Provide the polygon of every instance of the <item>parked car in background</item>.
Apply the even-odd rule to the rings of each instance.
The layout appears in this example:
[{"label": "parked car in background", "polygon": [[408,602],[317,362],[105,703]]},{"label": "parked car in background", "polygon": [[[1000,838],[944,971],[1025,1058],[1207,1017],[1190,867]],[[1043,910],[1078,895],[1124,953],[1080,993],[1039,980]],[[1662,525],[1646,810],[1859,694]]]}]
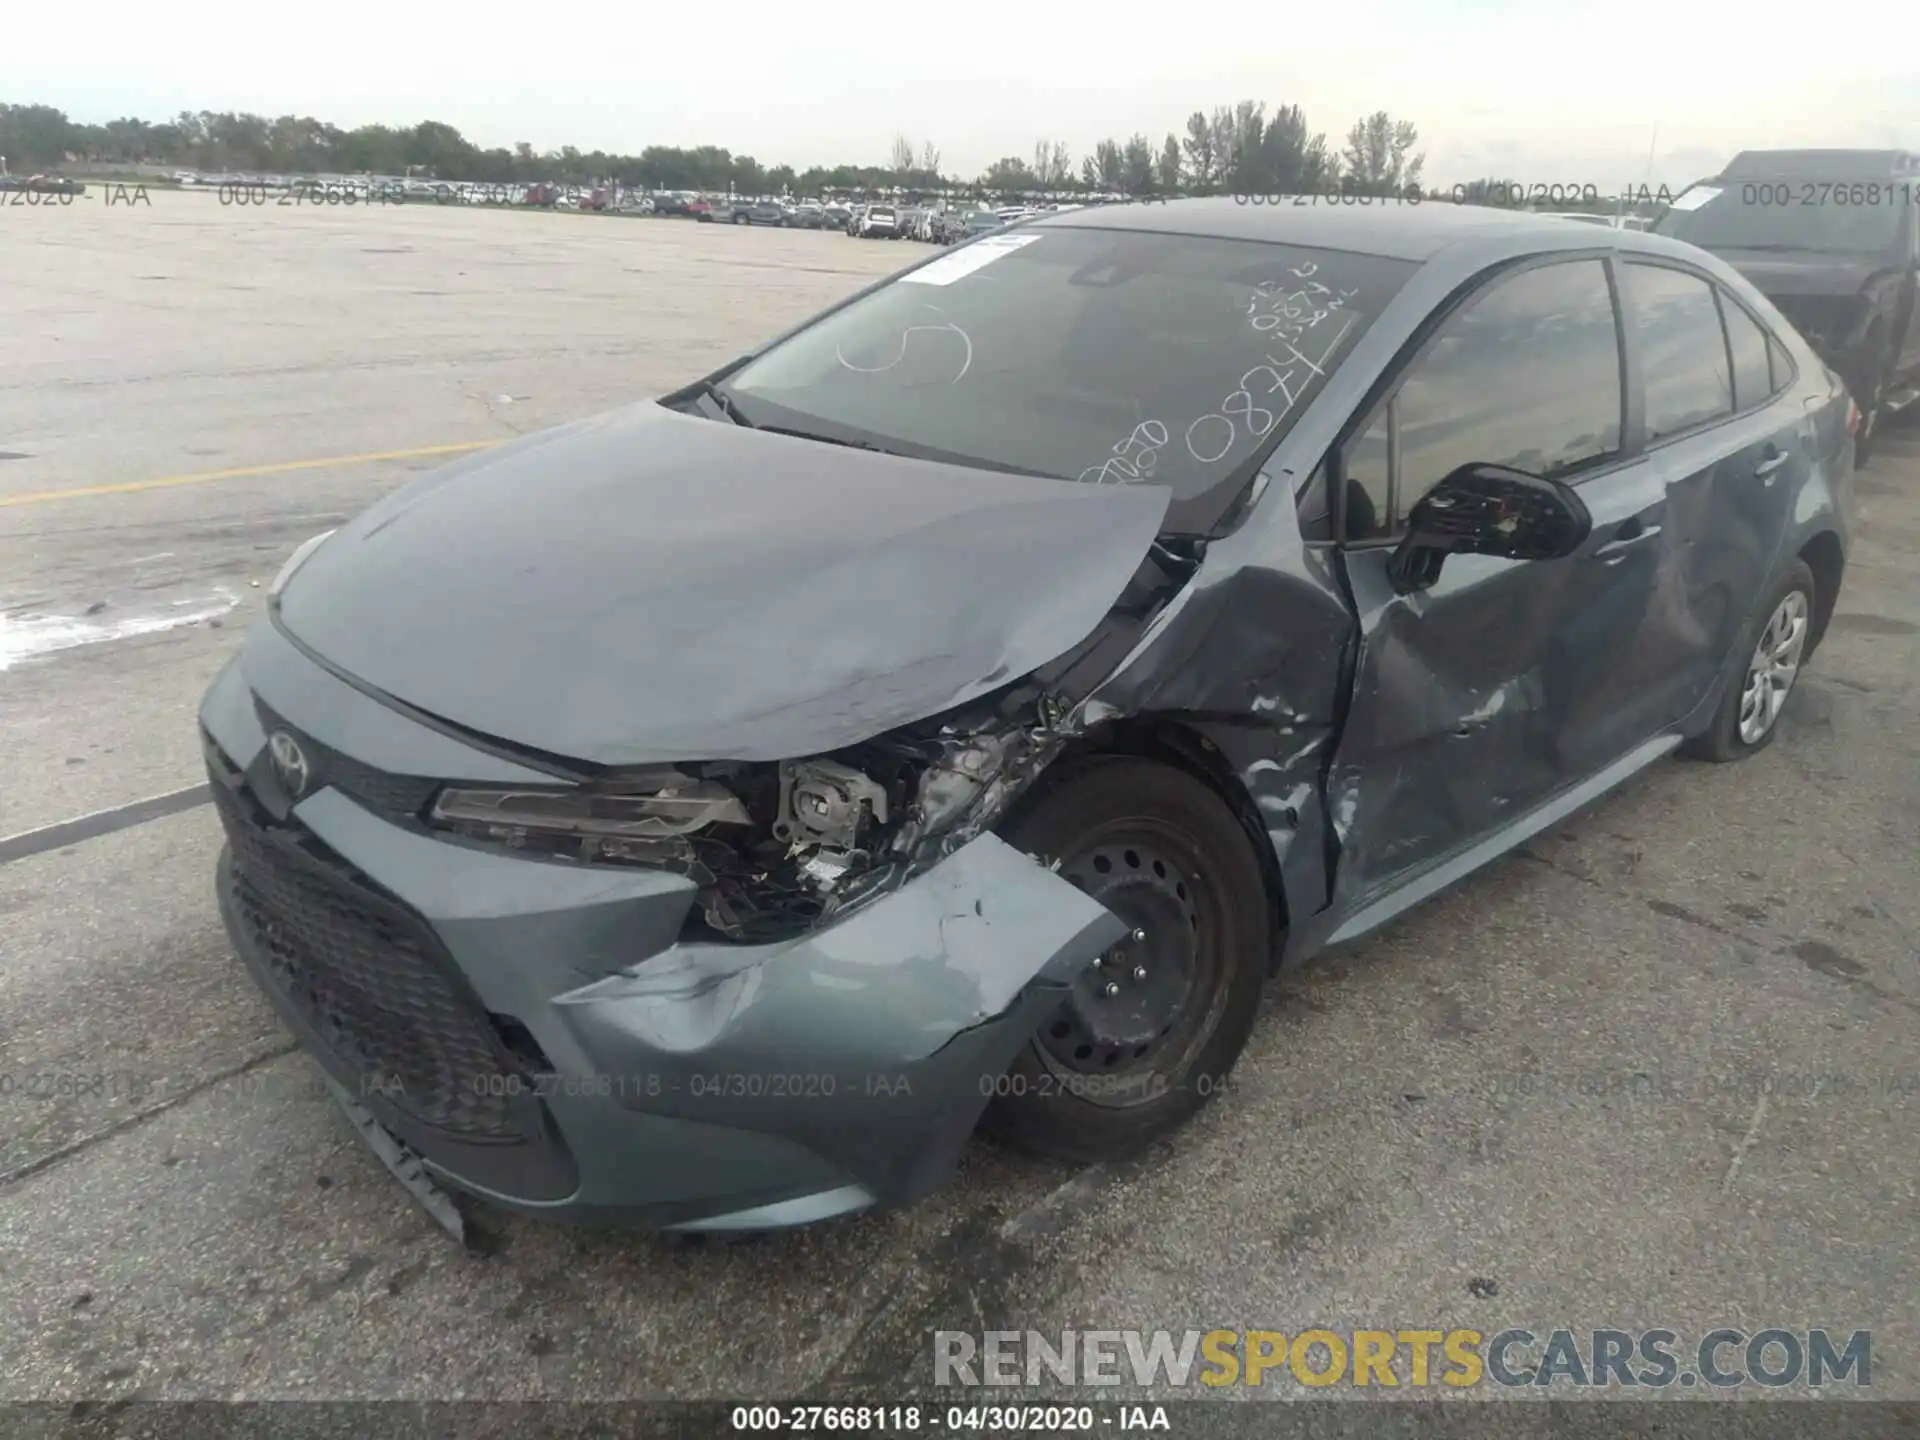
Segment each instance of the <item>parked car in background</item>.
[{"label": "parked car in background", "polygon": [[654,212],[657,216],[687,218],[693,218],[697,213],[695,207],[704,203],[695,192],[681,191],[664,191],[655,193],[653,200]]},{"label": "parked car in background", "polygon": [[0,176],[0,191],[41,195],[74,196],[83,195],[87,189],[84,183],[43,173],[37,173],[23,177]]},{"label": "parked car in background", "polygon": [[736,197],[727,204],[723,217],[731,223],[742,225],[788,226],[791,219],[791,210],[785,202],[767,198],[751,199]]},{"label": "parked car in background", "polygon": [[1865,463],[1884,418],[1920,399],[1920,318],[1916,318],[1916,284],[1920,269],[1920,158],[1903,150],[1742,151],[1720,174],[1685,189],[1653,227],[1656,232],[1700,246],[1734,265],[1794,323],[1825,361],[1841,375],[1864,414],[1858,457]]},{"label": "parked car in background", "polygon": [[823,206],[824,227],[837,230],[846,230],[853,208],[843,201],[828,201]]},{"label": "parked car in background", "polygon": [[817,201],[802,201],[792,207],[789,218],[789,223],[796,228],[817,229],[827,228],[825,208]]},{"label": "parked car in background", "polygon": [[900,212],[895,206],[877,204],[868,207],[860,218],[857,233],[862,238],[900,239],[902,233]]},{"label": "parked car in background", "polygon": [[[1734,762],[1765,748],[1835,609],[1850,546],[1856,406],[1804,340],[1738,270],[1689,245],[1477,206],[1251,208],[1222,197],[1051,217],[925,260],[677,392],[452,461],[297,548],[200,707],[200,740],[223,836],[215,893],[237,955],[387,1165],[450,1231],[462,1224],[441,1183],[546,1219],[632,1218],[689,1231],[778,1228],[920,1199],[950,1175],[979,1123],[1043,1154],[1082,1162],[1134,1155],[1223,1094],[1275,973],[1390,922],[1676,752]],[[1712,804],[1769,803],[1763,775],[1712,787]],[[734,1087],[710,1076],[809,1077]]]},{"label": "parked car in background", "polygon": [[977,210],[963,217],[955,227],[949,243],[955,243],[1004,228],[1006,222],[997,213],[987,210]]}]

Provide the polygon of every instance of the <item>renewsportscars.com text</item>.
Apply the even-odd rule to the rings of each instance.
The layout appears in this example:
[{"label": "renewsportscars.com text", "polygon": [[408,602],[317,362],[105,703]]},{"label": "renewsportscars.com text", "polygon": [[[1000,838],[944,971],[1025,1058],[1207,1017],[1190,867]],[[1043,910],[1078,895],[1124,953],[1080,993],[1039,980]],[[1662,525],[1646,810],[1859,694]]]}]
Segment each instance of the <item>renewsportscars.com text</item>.
[{"label": "renewsportscars.com text", "polygon": [[1671,1329],[1501,1330],[1490,1334],[1472,1329],[1308,1329],[1292,1334],[1270,1330],[1148,1331],[1133,1330],[936,1332],[932,1342],[936,1386],[1165,1386],[1446,1387],[1697,1387],[1871,1385],[1871,1331],[1773,1328],[1749,1332],[1729,1326],[1689,1340]]}]

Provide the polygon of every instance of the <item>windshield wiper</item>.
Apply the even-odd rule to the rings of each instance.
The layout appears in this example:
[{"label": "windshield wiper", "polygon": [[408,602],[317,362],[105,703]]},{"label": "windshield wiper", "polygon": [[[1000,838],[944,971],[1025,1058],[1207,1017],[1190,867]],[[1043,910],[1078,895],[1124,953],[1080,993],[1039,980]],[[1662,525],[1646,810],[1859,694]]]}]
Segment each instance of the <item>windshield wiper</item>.
[{"label": "windshield wiper", "polygon": [[749,428],[759,428],[743,414],[736,402],[712,380],[699,382],[698,393],[712,401],[725,417],[737,425]]},{"label": "windshield wiper", "polygon": [[761,423],[754,428],[766,433],[783,435],[900,458],[918,459],[998,473],[1020,475],[1049,480],[1065,480],[1071,478],[1040,470],[970,455],[956,454],[930,449],[898,449],[886,447],[868,440],[824,434],[815,431]]},{"label": "windshield wiper", "polygon": [[783,435],[882,454],[899,456],[900,452],[894,451],[868,441],[827,435],[812,431],[774,425],[761,425],[754,427],[767,433]]}]

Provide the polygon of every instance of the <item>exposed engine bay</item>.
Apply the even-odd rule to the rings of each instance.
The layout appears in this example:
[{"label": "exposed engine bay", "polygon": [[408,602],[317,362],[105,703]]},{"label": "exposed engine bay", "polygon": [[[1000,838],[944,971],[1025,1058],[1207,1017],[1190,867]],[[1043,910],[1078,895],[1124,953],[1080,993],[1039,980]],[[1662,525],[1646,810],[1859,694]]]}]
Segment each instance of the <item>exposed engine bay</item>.
[{"label": "exposed engine bay", "polygon": [[582,862],[650,865],[685,875],[698,886],[701,921],[710,939],[765,944],[788,939],[899,885],[996,824],[1009,805],[1066,747],[1089,731],[1078,703],[1132,646],[1144,626],[1197,568],[1200,545],[1177,546],[1156,545],[1104,623],[1072,651],[1027,677],[957,711],[896,730],[831,755],[773,762],[717,761],[653,767],[562,791],[444,789],[433,806],[432,823],[472,839]]}]

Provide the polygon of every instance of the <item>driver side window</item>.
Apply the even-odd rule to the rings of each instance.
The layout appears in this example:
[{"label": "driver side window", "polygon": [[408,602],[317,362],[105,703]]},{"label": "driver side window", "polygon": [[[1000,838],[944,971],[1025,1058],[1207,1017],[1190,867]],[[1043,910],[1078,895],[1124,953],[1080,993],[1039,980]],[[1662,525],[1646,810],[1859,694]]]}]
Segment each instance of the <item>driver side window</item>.
[{"label": "driver side window", "polygon": [[1349,542],[1391,540],[1402,532],[1408,511],[1434,484],[1463,464],[1497,464],[1556,479],[1567,477],[1618,455],[1622,432],[1621,348],[1613,295],[1602,260],[1582,259],[1539,265],[1496,281],[1449,316],[1363,430],[1344,445],[1340,459],[1345,482],[1344,535]]}]

